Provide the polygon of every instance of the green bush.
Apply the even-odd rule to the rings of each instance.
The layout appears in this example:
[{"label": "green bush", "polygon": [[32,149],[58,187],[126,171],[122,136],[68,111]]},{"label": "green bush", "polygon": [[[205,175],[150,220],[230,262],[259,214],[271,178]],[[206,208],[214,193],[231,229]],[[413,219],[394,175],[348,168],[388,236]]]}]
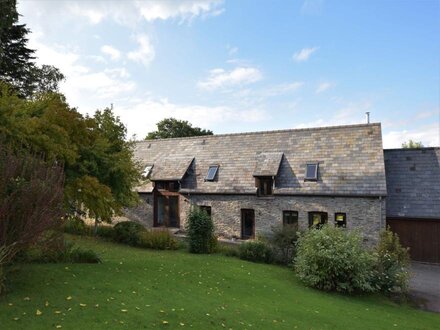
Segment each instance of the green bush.
[{"label": "green bush", "polygon": [[239,257],[239,248],[236,246],[232,246],[223,244],[219,244],[217,251],[219,253],[229,257]]},{"label": "green bush", "polygon": [[140,241],[141,232],[145,229],[141,224],[134,222],[130,221],[118,222],[114,227],[114,238],[116,242],[122,243],[134,246],[138,245]]},{"label": "green bush", "polygon": [[401,246],[398,235],[389,230],[385,230],[381,232],[379,241],[375,251],[376,260],[374,269],[375,271],[373,284],[377,287],[377,289],[385,293],[399,292],[404,294],[408,289],[409,274],[408,269],[410,263],[410,259],[408,249]]},{"label": "green bush", "polygon": [[85,249],[77,247],[72,249],[69,256],[66,261],[66,262],[77,263],[99,263],[102,261],[101,260],[98,254],[94,251],[90,249]]},{"label": "green bush", "polygon": [[113,227],[111,226],[105,225],[101,225],[97,227],[97,229],[96,236],[108,239],[113,240],[115,235],[115,231]]},{"label": "green bush", "polygon": [[63,228],[64,232],[67,233],[77,235],[88,235],[89,231],[88,227],[83,220],[77,217],[71,216],[73,217],[68,217],[65,221]]},{"label": "green bush", "polygon": [[356,232],[326,225],[319,229],[311,229],[304,234],[299,236],[297,244],[297,255],[295,259],[295,270],[298,276],[306,285],[328,291],[350,292],[357,291],[375,291],[371,283],[373,273],[372,269],[374,260],[372,255],[362,246],[362,237]]},{"label": "green bush", "polygon": [[141,247],[160,250],[174,250],[178,248],[178,242],[168,230],[164,229],[165,230],[147,230],[143,231],[140,235],[140,240],[138,245]]},{"label": "green bush", "polygon": [[295,252],[295,246],[297,239],[297,226],[285,226],[281,225],[272,227],[271,232],[266,238],[273,251],[274,257],[275,262],[285,265],[288,265],[292,263]]},{"label": "green bush", "polygon": [[189,251],[192,253],[211,253],[215,251],[217,244],[217,240],[214,234],[214,226],[213,222],[211,218],[206,212],[196,207],[191,210],[188,216],[187,230],[189,243]]},{"label": "green bush", "polygon": [[271,263],[274,261],[273,257],[273,253],[270,247],[265,243],[261,241],[251,241],[243,243],[239,246],[239,257],[242,259],[254,262],[267,263]]}]

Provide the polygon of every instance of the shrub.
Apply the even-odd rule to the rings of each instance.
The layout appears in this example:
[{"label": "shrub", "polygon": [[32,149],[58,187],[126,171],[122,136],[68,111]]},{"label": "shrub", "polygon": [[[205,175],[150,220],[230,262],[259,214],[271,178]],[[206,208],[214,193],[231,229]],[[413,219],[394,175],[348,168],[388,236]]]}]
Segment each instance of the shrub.
[{"label": "shrub", "polygon": [[102,261],[101,260],[98,254],[94,251],[90,249],[85,249],[77,247],[78,248],[73,248],[70,252],[70,254],[66,262],[77,263],[99,263]]},{"label": "shrub", "polygon": [[223,244],[219,244],[217,251],[217,252],[229,257],[239,257],[239,248],[235,246],[232,246]]},{"label": "shrub", "polygon": [[341,292],[366,291],[374,291],[373,286],[371,284],[372,274],[373,258],[369,252],[362,246],[362,238],[357,232],[349,231],[340,228],[332,227],[326,225],[319,229],[311,229],[304,234],[299,236],[297,244],[297,255],[295,259],[295,270],[298,276],[306,285],[327,291],[334,290]]},{"label": "shrub", "polygon": [[140,241],[140,235],[144,228],[141,224],[135,222],[129,221],[123,221],[125,222],[120,222],[114,226],[114,238],[116,242],[122,243],[134,246],[138,245]]},{"label": "shrub", "polygon": [[408,249],[401,246],[398,235],[389,230],[385,230],[381,232],[379,241],[375,251],[376,260],[374,269],[375,273],[373,284],[381,291],[385,293],[397,292],[404,293],[407,291],[408,287],[409,275],[408,268],[410,264],[410,259]]},{"label": "shrub", "polygon": [[291,264],[293,260],[295,250],[295,246],[297,239],[297,230],[296,226],[285,226],[281,225],[272,227],[272,232],[267,236],[267,240],[271,247],[273,251],[274,256],[274,260],[278,263],[286,265]]},{"label": "shrub", "polygon": [[84,235],[88,234],[89,230],[88,225],[87,227],[85,223],[81,218],[73,216],[71,216],[66,219],[63,227],[63,231],[66,233],[77,235]]},{"label": "shrub", "polygon": [[242,259],[254,262],[267,263],[273,263],[273,253],[270,247],[265,243],[261,241],[251,241],[243,243],[239,246],[239,257]]},{"label": "shrub", "polygon": [[188,221],[187,228],[189,243],[189,251],[192,253],[211,253],[215,251],[217,244],[217,240],[214,234],[214,225],[212,220],[210,216],[205,211],[195,208],[191,210],[188,216]]},{"label": "shrub", "polygon": [[178,248],[178,242],[168,230],[164,229],[165,230],[146,230],[141,233],[140,236],[139,246],[141,247],[154,249],[161,250],[174,250]]},{"label": "shrub", "polygon": [[16,254],[37,242],[46,230],[59,228],[59,220],[62,214],[63,189],[64,175],[62,166],[45,162],[41,157],[36,157],[23,151],[11,152],[0,143],[0,246],[5,246],[9,250],[6,262],[11,260]]},{"label": "shrub", "polygon": [[98,226],[97,229],[96,235],[103,238],[110,239],[110,240],[114,239],[115,233],[114,227],[106,225],[100,225],[102,226]]}]

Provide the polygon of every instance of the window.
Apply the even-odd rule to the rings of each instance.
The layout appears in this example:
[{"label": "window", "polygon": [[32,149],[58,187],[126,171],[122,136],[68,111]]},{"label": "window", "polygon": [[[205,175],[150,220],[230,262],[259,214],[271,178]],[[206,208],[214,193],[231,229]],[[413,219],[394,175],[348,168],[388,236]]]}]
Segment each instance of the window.
[{"label": "window", "polygon": [[346,214],[344,213],[335,213],[335,226],[337,227],[346,228]]},{"label": "window", "polygon": [[164,190],[171,191],[175,192],[179,190],[179,183],[176,181],[156,181],[154,184],[156,190]]},{"label": "window", "polygon": [[309,212],[309,227],[311,228],[313,227],[318,229],[322,227],[323,225],[327,223],[328,215],[327,213],[323,212]]},{"label": "window", "polygon": [[208,181],[214,181],[219,167],[218,165],[210,165],[205,180]]},{"label": "window", "polygon": [[309,180],[316,181],[318,178],[318,163],[310,163],[306,165],[306,171],[305,180]]},{"label": "window", "polygon": [[200,210],[205,211],[211,218],[211,206],[199,206]]},{"label": "window", "polygon": [[283,211],[283,225],[286,226],[298,226],[298,212],[296,211]]},{"label": "window", "polygon": [[258,177],[260,178],[256,178],[257,188],[258,186],[258,195],[261,196],[268,196],[273,195],[273,178],[271,177]]},{"label": "window", "polygon": [[153,166],[154,165],[147,165],[144,170],[142,174],[142,176],[144,179],[148,179],[151,173]]}]

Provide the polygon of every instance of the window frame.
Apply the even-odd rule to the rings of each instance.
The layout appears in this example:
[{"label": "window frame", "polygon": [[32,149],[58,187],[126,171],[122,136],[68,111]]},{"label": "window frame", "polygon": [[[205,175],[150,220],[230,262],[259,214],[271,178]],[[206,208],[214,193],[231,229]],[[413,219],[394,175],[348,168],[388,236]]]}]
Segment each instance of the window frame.
[{"label": "window frame", "polygon": [[[283,226],[293,226],[298,227],[299,217],[299,213],[298,211],[288,210],[283,210],[282,213],[282,218]],[[291,214],[296,214],[296,218],[294,222],[295,223],[287,223],[286,215],[290,213]]]},{"label": "window frame", "polygon": [[[274,178],[270,176],[262,176],[260,177],[256,177],[257,195],[260,197],[268,197],[273,196],[274,184]],[[268,182],[271,183],[267,185],[267,191],[261,188],[264,187],[264,182]]]},{"label": "window frame", "polygon": [[200,210],[204,211],[208,214],[211,219],[212,217],[212,206],[206,205],[200,205],[198,206]]},{"label": "window frame", "polygon": [[[319,211],[310,211],[312,212],[308,212],[309,224],[309,228],[315,228],[319,229],[324,225],[328,223],[328,214],[327,212]],[[322,223],[322,220],[319,224],[315,225],[313,223],[313,215],[315,214],[319,214],[324,221]]]},{"label": "window frame", "polygon": [[[318,181],[318,179],[319,163],[317,162],[309,162],[311,163],[307,163],[306,166],[305,172],[304,181]],[[313,177],[308,176],[308,170],[309,166],[315,166],[315,173]]]},{"label": "window frame", "polygon": [[[347,224],[347,218],[346,213],[342,212],[336,212],[334,215],[335,218],[334,219],[335,227],[342,228],[346,228]],[[338,221],[337,219],[338,215],[342,215],[343,216],[343,220],[342,221]],[[342,222],[342,225],[340,225],[340,222]]]},{"label": "window frame", "polygon": [[[205,181],[207,181],[211,182],[215,181],[219,168],[219,165],[217,164],[212,164],[214,165],[209,165],[207,173],[205,177]],[[215,168],[214,174],[213,174],[212,178],[208,177],[209,173],[211,169],[211,168]]]},{"label": "window frame", "polygon": [[170,181],[160,180],[158,181],[154,181],[154,189],[158,191],[178,192],[180,188],[180,185],[178,181]]}]

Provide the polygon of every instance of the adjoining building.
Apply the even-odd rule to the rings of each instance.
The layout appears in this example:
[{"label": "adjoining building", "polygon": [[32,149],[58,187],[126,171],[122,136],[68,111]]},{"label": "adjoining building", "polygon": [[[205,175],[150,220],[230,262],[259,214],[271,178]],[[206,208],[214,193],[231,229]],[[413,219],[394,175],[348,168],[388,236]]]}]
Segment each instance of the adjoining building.
[{"label": "adjoining building", "polygon": [[398,234],[403,245],[409,247],[412,260],[435,263],[440,263],[440,148],[422,148],[420,149],[394,149],[384,150],[387,189],[388,193],[386,207],[387,224]]},{"label": "adjoining building", "polygon": [[373,243],[377,240],[379,231],[385,227],[386,214],[385,199],[387,193],[383,150],[380,124],[369,124],[259,132],[142,141],[137,143],[135,156],[144,165],[146,182],[138,188],[142,203],[136,208],[127,210],[127,216],[149,227],[167,227],[184,229],[187,215],[192,205],[197,205],[205,209],[212,217],[218,235],[227,238],[247,239],[268,231],[275,225],[293,225],[301,229],[328,223],[349,228],[357,228],[362,232],[366,241]]}]

